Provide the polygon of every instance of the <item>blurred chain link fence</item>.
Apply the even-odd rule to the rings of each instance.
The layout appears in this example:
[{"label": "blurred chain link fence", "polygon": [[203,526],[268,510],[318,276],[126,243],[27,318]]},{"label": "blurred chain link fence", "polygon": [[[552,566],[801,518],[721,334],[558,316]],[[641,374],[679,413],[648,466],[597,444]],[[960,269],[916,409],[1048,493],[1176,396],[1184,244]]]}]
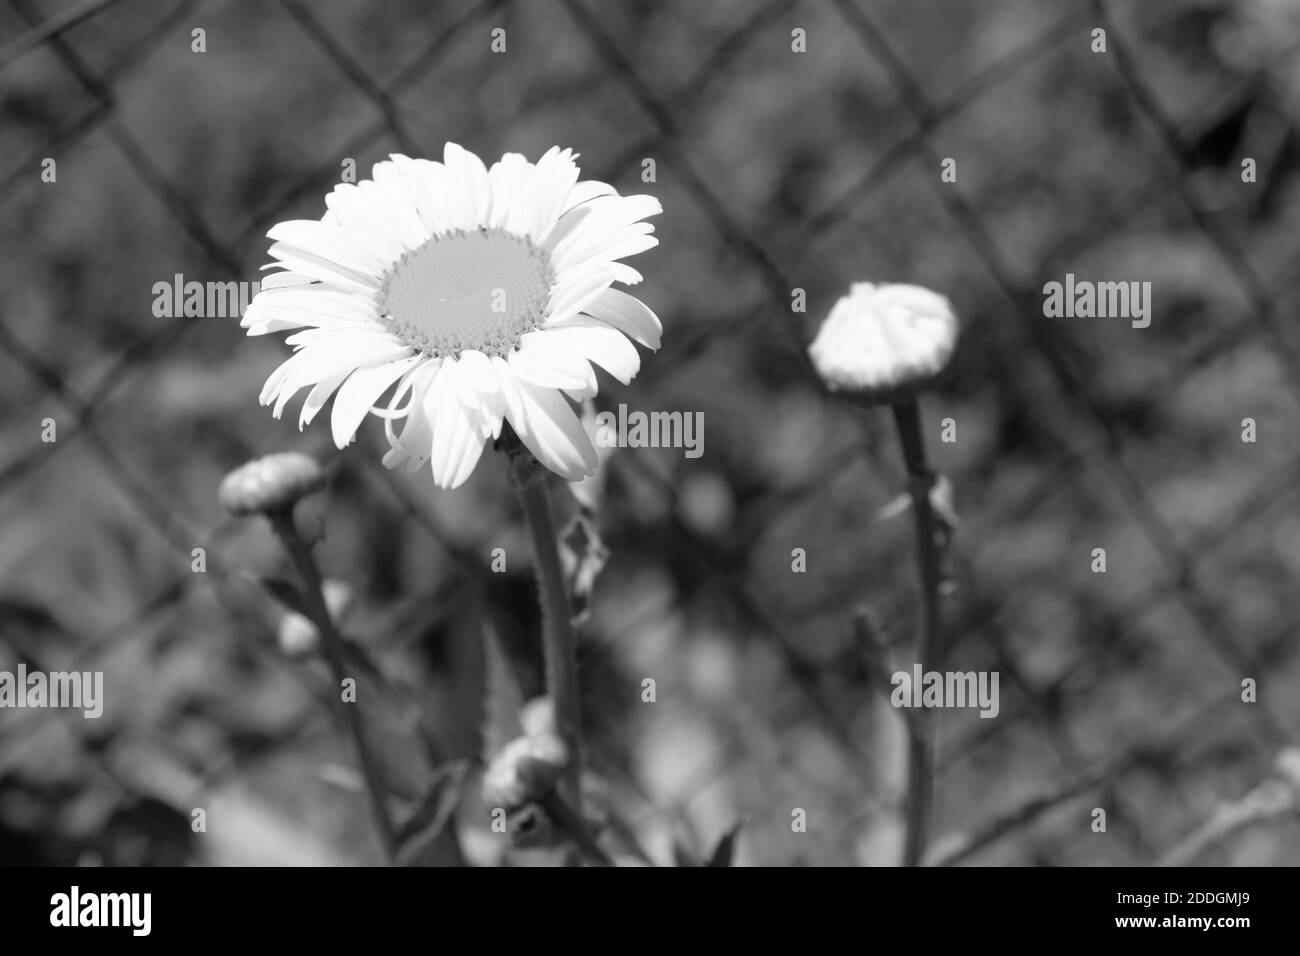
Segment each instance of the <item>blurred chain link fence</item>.
[{"label": "blurred chain link fence", "polygon": [[[248,621],[220,551],[234,530],[201,495],[255,442],[208,422],[210,472],[170,466],[144,422],[111,411],[141,376],[164,382],[169,361],[245,348],[233,323],[119,317],[96,329],[102,304],[83,297],[75,315],[37,304],[19,274],[35,255],[78,258],[112,276],[128,256],[142,275],[236,278],[264,259],[266,228],[313,208],[350,157],[364,170],[388,151],[437,156],[445,139],[513,149],[512,140],[580,146],[585,176],[662,196],[665,268],[647,266],[646,299],[665,317],[665,351],[647,361],[628,398],[705,408],[720,488],[635,448],[615,456],[611,481],[626,481],[626,510],[610,519],[698,571],[715,620],[770,650],[781,684],[796,691],[763,728],[772,749],[830,753],[787,803],[819,806],[818,787],[846,792],[828,805],[835,844],[863,840],[852,814],[895,799],[878,764],[879,688],[849,623],[867,599],[904,656],[914,609],[909,541],[870,516],[903,485],[896,452],[883,426],[842,409],[825,413],[803,351],[816,321],[851,280],[916,281],[948,292],[968,324],[952,384],[923,407],[940,468],[953,477],[964,521],[951,556],[956,591],[945,610],[955,667],[998,669],[1004,693],[999,719],[945,723],[938,783],[938,861],[1151,862],[1178,845],[1224,801],[1251,791],[1294,737],[1297,615],[1296,403],[1300,396],[1300,344],[1288,321],[1297,300],[1295,163],[1300,31],[1270,4],[997,3],[988,5],[761,2],[719,5],[475,2],[370,14],[292,0],[269,4],[88,2],[54,6],[9,0],[0,22],[6,284],[0,321],[6,403],[0,484],[7,524],[60,507],[38,490],[72,448],[89,457],[142,529],[171,549],[173,573],[149,578],[78,652],[84,662],[134,639],[138,622],[208,593],[238,629]],[[1043,318],[1041,284],[1086,271],[1107,277],[1154,279],[1156,320],[1149,331]],[[57,158],[60,185],[83,176],[90,142],[112,185],[142,208],[151,236],[121,228],[75,236],[79,202],[102,228],[102,210],[78,188],[41,182],[42,159]],[[368,451],[347,457],[474,579],[488,574],[487,561]],[[245,103],[258,124],[283,116],[285,139],[253,186],[221,175],[233,150],[270,148],[237,122]],[[680,795],[736,778],[760,744],[742,730]],[[1177,60],[1203,36],[1229,37],[1244,66],[1198,70]],[[229,386],[231,407],[253,432],[268,426],[250,388]],[[150,115],[188,56],[193,73],[162,121]],[[783,578],[794,546],[808,548],[811,574]],[[775,829],[789,819],[780,787],[762,809]],[[5,564],[13,595],[26,590],[16,547]],[[834,415],[842,424],[808,439],[809,415]],[[1108,808],[1109,837],[1089,830],[1091,807]],[[953,417],[959,441],[940,446],[937,422]],[[42,553],[76,552],[52,527]],[[1107,575],[1088,571],[1094,546],[1109,551]],[[1259,681],[1259,703],[1241,704],[1240,680]],[[194,547],[208,548],[208,574],[189,572]],[[315,85],[339,108],[316,121]],[[1242,418],[1258,420],[1259,444],[1241,443]],[[38,440],[45,414],[59,422],[56,444]],[[188,52],[193,27],[205,28],[209,53]],[[102,749],[87,742],[82,755],[115,774]],[[1260,183],[1241,182],[1243,157],[1258,161]],[[843,783],[816,779],[822,765],[847,768]],[[145,391],[144,404],[176,397],[176,385]],[[657,183],[638,184],[643,158],[655,159]],[[793,290],[808,290],[809,315],[791,311]],[[506,29],[507,53],[489,52],[494,27]],[[791,50],[791,30],[806,29],[808,54]],[[957,159],[957,183],[939,177],[946,157]],[[778,840],[772,859],[807,852]],[[1092,52],[1093,30],[1105,30],[1106,52]]]}]

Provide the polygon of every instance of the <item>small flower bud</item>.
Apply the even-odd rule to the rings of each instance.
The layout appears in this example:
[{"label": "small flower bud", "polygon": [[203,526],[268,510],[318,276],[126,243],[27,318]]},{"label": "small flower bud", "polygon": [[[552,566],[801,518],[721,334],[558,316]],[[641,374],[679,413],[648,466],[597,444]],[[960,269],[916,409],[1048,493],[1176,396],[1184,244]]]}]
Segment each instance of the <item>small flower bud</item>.
[{"label": "small flower bud", "polygon": [[538,736],[546,734],[555,734],[557,730],[554,705],[549,695],[542,695],[531,699],[522,706],[519,716],[519,722],[525,734],[532,736]]},{"label": "small flower bud", "polygon": [[270,513],[289,508],[300,498],[320,488],[325,480],[325,474],[316,460],[302,453],[286,452],[271,454],[249,462],[231,472],[222,480],[218,494],[221,505],[235,516]]},{"label": "small flower bud", "polygon": [[[280,620],[277,631],[278,641],[281,650],[287,657],[294,658],[304,657],[317,649],[319,642],[319,631],[312,621],[296,611],[286,611]],[[351,604],[353,593],[348,582],[335,579],[326,579],[322,585],[323,597],[331,617],[337,622],[347,611]]]},{"label": "small flower bud", "polygon": [[492,761],[485,773],[482,786],[483,799],[488,806],[498,806],[511,811],[526,804],[542,801],[552,792],[567,763],[567,750],[563,742],[554,734],[545,733],[519,737],[509,742]]},{"label": "small flower bud", "polygon": [[305,657],[316,650],[319,640],[319,632],[315,625],[306,617],[296,612],[288,612],[281,618],[277,631],[279,647],[286,657],[295,658]]},{"label": "small flower bud", "polygon": [[908,403],[931,384],[948,365],[954,352],[958,336],[958,322],[948,299],[937,293],[915,285],[854,283],[847,295],[838,300],[808,350],[814,366],[828,388],[864,405]]}]

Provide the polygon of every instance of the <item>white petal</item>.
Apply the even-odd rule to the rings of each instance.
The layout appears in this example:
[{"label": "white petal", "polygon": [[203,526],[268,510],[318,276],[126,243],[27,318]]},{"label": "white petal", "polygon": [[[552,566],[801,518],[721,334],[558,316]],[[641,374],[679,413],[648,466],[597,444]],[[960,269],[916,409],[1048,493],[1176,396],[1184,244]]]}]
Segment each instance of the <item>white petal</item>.
[{"label": "white petal", "polygon": [[351,442],[364,418],[381,394],[410,368],[423,359],[417,355],[403,359],[356,371],[343,383],[335,398],[331,419],[332,436],[336,446],[341,449]]},{"label": "white petal", "polygon": [[263,334],[267,332],[300,329],[305,327],[355,331],[372,330],[382,328],[376,323],[366,319],[340,318],[317,312],[279,309],[271,305],[262,305],[255,309],[251,302],[241,322],[242,326],[249,329],[249,335]]},{"label": "white petal", "polygon": [[382,262],[367,248],[342,229],[316,220],[292,220],[279,223],[267,232],[267,236],[294,249],[309,253],[320,259],[335,262],[355,272],[379,278],[387,268],[387,264]]},{"label": "white petal", "polygon": [[553,253],[555,247],[577,231],[586,218],[590,216],[591,206],[580,206],[563,214],[542,244],[543,248],[549,253]]},{"label": "white petal", "polygon": [[658,240],[655,236],[647,234],[638,234],[637,229],[652,229],[648,224],[641,223],[630,227],[622,233],[597,243],[575,245],[566,254],[553,256],[553,263],[558,271],[579,267],[588,262],[594,261],[604,264],[646,251],[658,245]]},{"label": "white petal", "polygon": [[[264,295],[287,296],[313,296],[321,294],[327,294],[373,306],[376,291],[368,286],[364,289],[359,289],[353,284],[345,286],[333,281],[320,280],[288,270],[277,272],[268,272],[261,279],[259,292]],[[266,264],[262,269],[283,269],[283,264],[278,261]]]},{"label": "white petal", "polygon": [[523,155],[516,153],[507,153],[488,170],[491,201],[485,223],[491,227],[504,228],[509,220],[513,206],[517,201],[521,201],[533,173],[533,168]]},{"label": "white petal", "polygon": [[[584,207],[590,212],[581,226],[555,248],[557,258],[572,258],[580,260],[591,254],[591,250],[607,245],[625,235],[630,227],[639,225],[639,232],[652,231],[654,227],[640,221],[662,212],[662,206],[656,198],[645,194],[625,197],[612,196],[599,199]],[[574,251],[575,245],[581,248]]]},{"label": "white petal", "polygon": [[261,395],[261,403],[265,405],[278,396],[274,417],[279,417],[286,402],[301,388],[327,379],[342,372],[379,362],[396,360],[409,354],[409,348],[395,346],[378,336],[367,338],[359,336],[351,339],[343,345],[323,344],[297,351],[269,377]]},{"label": "white petal", "polygon": [[407,249],[413,249],[423,244],[431,234],[426,230],[414,196],[408,187],[406,180],[396,162],[389,160],[376,163],[373,170],[373,186],[383,197],[384,206],[389,210],[388,226],[395,231],[398,241]]},{"label": "white petal", "polygon": [[531,189],[534,204],[533,217],[526,234],[539,244],[548,236],[566,207],[567,198],[577,183],[579,174],[572,151],[568,149],[561,151],[554,147],[538,161]]},{"label": "white petal", "polygon": [[615,277],[615,281],[627,285],[635,285],[643,281],[643,276],[635,269],[623,263],[617,262],[612,262],[609,266]]},{"label": "white petal", "polygon": [[299,327],[299,326],[276,319],[266,319],[268,320],[253,322],[241,321],[241,326],[247,329],[248,336],[256,336],[276,333]]},{"label": "white petal", "polygon": [[620,196],[616,194],[595,197],[585,205],[592,212],[591,227],[605,230],[616,230],[663,213],[662,204],[657,198],[646,194]]},{"label": "white petal", "polygon": [[299,328],[304,324],[282,316],[278,316],[265,309],[254,309],[255,303],[251,303],[241,318],[240,326],[248,330],[247,334],[252,336],[284,331]]},{"label": "white petal", "polygon": [[315,281],[308,277],[300,275],[291,271],[269,273],[263,277],[260,283],[260,289],[264,291],[312,286]]},{"label": "white petal", "polygon": [[595,396],[598,392],[598,388],[594,383],[591,387],[580,389],[566,389],[560,390],[566,395],[575,402],[580,403]]},{"label": "white petal", "polygon": [[384,327],[372,324],[362,324],[351,326],[334,326],[319,328],[303,328],[286,337],[285,343],[297,347],[318,346],[334,349],[341,352],[354,348],[369,349],[373,344],[380,343],[396,349],[403,349],[409,354],[410,348]]},{"label": "white petal", "polygon": [[498,389],[505,411],[506,419],[513,421],[524,417],[524,408],[517,378],[507,361],[498,356],[492,356],[490,360],[492,369],[496,376]]},{"label": "white petal", "polygon": [[475,404],[467,404],[460,399],[451,381],[455,374],[447,362],[424,397],[423,408],[432,426],[432,439],[430,453],[430,463],[435,483],[442,488],[455,488],[464,482],[473,471],[481,456],[485,443],[486,432],[483,427],[481,409]]},{"label": "white petal", "polygon": [[378,315],[374,294],[369,291],[361,292],[332,288],[322,282],[283,288],[268,288],[264,285],[254,300],[276,308],[309,312],[320,312],[336,318],[363,319],[376,320]]},{"label": "white petal", "polygon": [[619,290],[610,288],[606,290],[583,309],[585,313],[607,323],[641,345],[657,350],[661,345],[662,326],[657,316],[637,298]]},{"label": "white petal", "polygon": [[366,315],[361,311],[352,311],[342,308],[323,297],[319,298],[320,307],[304,306],[300,304],[281,305],[276,297],[266,297],[260,294],[250,304],[241,321],[242,326],[252,328],[273,324],[280,329],[307,327],[347,329],[360,329],[371,328],[380,331],[384,328],[377,320]]},{"label": "white petal", "polygon": [[453,202],[455,211],[453,222],[454,228],[473,229],[484,224],[490,201],[490,194],[487,171],[479,157],[456,144],[448,142],[444,150],[444,164],[447,171],[447,182],[446,187]]},{"label": "white petal", "polygon": [[442,197],[445,190],[445,169],[442,164],[422,159],[413,159],[395,154],[392,158],[405,184],[424,227],[427,237],[442,233],[451,228],[446,204]]},{"label": "white petal", "polygon": [[372,407],[371,413],[384,420],[386,437],[390,443],[396,444],[397,439],[393,431],[393,422],[406,418],[411,412],[417,410],[419,390],[428,383],[441,367],[443,360],[439,358],[429,358],[423,355],[424,361],[415,364],[399,380],[386,409],[381,410],[377,407]]},{"label": "white petal", "polygon": [[396,210],[388,208],[391,204],[383,200],[384,192],[371,189],[363,190],[361,184],[339,183],[325,198],[326,205],[336,218],[340,227],[354,235],[357,241],[365,243],[377,258],[386,263],[394,263],[407,250],[387,223]]},{"label": "white petal", "polygon": [[537,169],[534,164],[529,163],[518,172],[519,180],[515,187],[509,207],[501,211],[504,218],[500,223],[501,228],[514,235],[531,237],[530,231],[534,220],[538,199],[536,192]]},{"label": "white petal", "polygon": [[509,354],[508,361],[517,378],[542,387],[583,389],[595,386],[595,377],[590,365],[582,356],[547,335],[545,331],[524,333],[520,340],[520,346]]},{"label": "white petal", "polygon": [[[372,290],[348,291],[332,284],[312,282],[292,272],[268,274],[241,318],[241,326],[250,330],[249,335],[304,326],[328,326],[379,323]],[[297,281],[289,284],[283,280],[286,275]]]},{"label": "white petal", "polygon": [[613,274],[607,267],[593,267],[582,270],[572,270],[560,276],[552,293],[546,311],[548,321],[561,321],[582,311],[611,285],[614,280]]},{"label": "white petal", "polygon": [[576,352],[603,368],[624,385],[628,385],[640,369],[640,358],[634,345],[622,332],[597,319],[577,315],[555,326],[548,325],[543,334],[557,339],[569,350]]},{"label": "white petal", "polygon": [[309,393],[300,412],[299,431],[312,421],[334,393],[352,373],[352,369],[345,370],[321,380],[315,385]]},{"label": "white petal", "polygon": [[501,422],[505,411],[505,405],[496,376],[488,356],[478,350],[463,350],[457,359],[449,359],[444,364],[444,372],[451,370],[450,383],[462,402],[478,406],[484,412],[482,422],[486,434],[499,435]]},{"label": "white petal", "polygon": [[[409,409],[400,435],[393,435],[391,421],[386,421],[385,427],[390,443],[390,449],[383,459],[384,465],[391,468],[404,463],[408,471],[415,472],[427,461],[432,445],[432,433],[431,424],[425,411],[424,400],[432,384],[438,376],[442,363],[431,362],[417,367],[408,381],[411,394]],[[395,402],[405,390],[400,387],[394,398]]]},{"label": "white petal", "polygon": [[606,196],[617,195],[617,191],[609,184],[593,180],[584,180],[577,183],[570,192],[565,205],[566,211],[600,197]]},{"label": "white petal", "polygon": [[279,261],[261,267],[265,270],[279,266],[316,280],[329,283],[356,292],[373,293],[378,290],[379,280],[375,276],[349,268],[343,265],[282,243],[276,243],[270,247],[269,254]]},{"label": "white petal", "polygon": [[543,465],[570,480],[578,480],[592,473],[598,465],[598,456],[589,436],[566,399],[557,391],[517,380],[508,414],[510,424],[525,445]]}]

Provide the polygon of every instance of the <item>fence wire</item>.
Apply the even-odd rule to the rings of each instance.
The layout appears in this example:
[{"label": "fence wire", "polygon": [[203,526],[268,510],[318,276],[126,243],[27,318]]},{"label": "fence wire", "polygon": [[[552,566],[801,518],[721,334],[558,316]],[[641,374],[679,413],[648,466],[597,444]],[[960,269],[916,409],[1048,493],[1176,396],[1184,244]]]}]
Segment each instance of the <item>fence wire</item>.
[{"label": "fence wire", "polygon": [[[1014,843],[1022,856],[1064,863],[1079,858],[1087,828],[1057,812],[1064,806],[1108,806],[1134,860],[1153,860],[1172,847],[1172,834],[1151,835],[1143,824],[1151,774],[1176,789],[1167,768],[1196,753],[1207,733],[1228,724],[1251,777],[1265,776],[1275,753],[1292,742],[1295,713],[1267,691],[1253,707],[1233,709],[1236,693],[1219,693],[1116,746],[1101,747],[1075,706],[1116,674],[1112,655],[1133,660],[1144,614],[1175,612],[1230,689],[1239,679],[1288,673],[1299,615],[1293,596],[1270,631],[1245,641],[1235,594],[1212,585],[1226,562],[1241,560],[1292,504],[1299,456],[1255,480],[1235,509],[1190,530],[1152,499],[1152,475],[1139,447],[1147,436],[1080,350],[1079,334],[1044,320],[1039,285],[1153,208],[1179,208],[1231,278],[1243,307],[1220,329],[1153,374],[1142,400],[1158,408],[1248,349],[1266,348],[1292,405],[1300,398],[1300,353],[1282,318],[1298,290],[1286,275],[1276,282],[1217,208],[1209,208],[1193,140],[1235,118],[1250,101],[1234,88],[1190,112],[1173,113],[1144,69],[1156,59],[1125,5],[1098,1],[1061,5],[1058,15],[940,95],[929,89],[927,63],[907,53],[915,38],[895,32],[890,11],[859,0],[836,0],[819,10],[793,0],[736,5],[733,26],[701,25],[711,40],[690,65],[649,62],[631,19],[587,0],[554,0],[543,12],[591,56],[594,83],[620,92],[633,119],[583,175],[623,184],[643,157],[654,157],[689,211],[691,241],[723,249],[745,281],[720,310],[679,326],[666,314],[666,354],[648,362],[637,387],[666,389],[726,356],[754,364],[755,340],[765,343],[784,388],[818,389],[805,349],[809,327],[791,319],[791,290],[805,286],[811,263],[834,262],[841,249],[888,243],[895,224],[874,215],[880,196],[924,182],[935,221],[984,273],[975,301],[957,300],[994,344],[980,353],[998,366],[986,370],[1018,409],[1014,426],[1039,454],[1037,478],[991,513],[974,508],[954,547],[961,608],[955,655],[995,663],[1007,684],[1001,719],[945,732],[941,748],[938,831],[960,835],[939,853],[939,862],[997,859],[990,850]],[[337,180],[339,158],[374,153],[380,143],[412,155],[436,155],[442,144],[419,113],[441,114],[421,85],[440,65],[486,49],[488,30],[524,15],[508,0],[462,4],[407,60],[379,70],[321,6],[290,0],[258,9],[253,19],[318,51],[314,62],[284,64],[341,82],[368,106],[369,119],[244,207],[251,214],[213,218],[197,184],[169,171],[176,163],[138,133],[122,104],[149,81],[156,54],[213,16],[216,0],[176,3],[160,13],[128,2],[89,2],[52,14],[28,0],[7,0],[9,33],[0,47],[0,86],[32,56],[54,57],[67,83],[47,99],[43,133],[3,152],[14,157],[0,199],[7,216],[45,186],[34,173],[43,157],[63,157],[101,136],[213,275],[236,275],[264,252],[261,233]],[[0,500],[19,501],[75,447],[91,457],[142,523],[174,552],[182,570],[90,641],[85,654],[106,654],[147,630],[135,626],[204,592],[235,622],[249,619],[236,575],[219,551],[232,526],[178,503],[176,489],[129,455],[132,422],[111,419],[111,400],[193,348],[202,323],[179,320],[159,325],[76,368],[43,348],[7,299],[0,317],[0,348],[35,388],[10,415],[0,476]],[[1033,262],[988,219],[979,191],[940,181],[937,170],[952,150],[948,133],[973,108],[1059,56],[1079,57],[1093,28],[1105,29],[1109,52],[1093,61],[1149,160],[1148,175],[1090,220],[1064,227]],[[700,106],[753,77],[755,57],[772,57],[802,23],[845,34],[906,122],[842,189],[757,224],[726,187],[731,171],[696,146]],[[862,728],[870,706],[843,684],[851,643],[830,656],[806,648],[803,610],[765,589],[744,564],[745,549],[694,527],[678,476],[663,473],[659,457],[631,450],[615,461],[615,473],[661,502],[670,547],[691,553],[736,629],[769,646],[798,698],[776,729],[797,749],[806,720],[823,733],[864,799],[892,801]],[[1082,652],[1066,671],[1047,681],[1026,665],[1016,611],[1025,595],[1064,587],[1059,568],[1045,567],[1010,584],[987,571],[998,549],[978,542],[978,529],[1053,522],[1060,508],[1088,502],[1136,530],[1159,569],[1115,606],[1087,608],[1090,625],[1122,632],[1093,658]],[[796,521],[830,489],[865,480],[873,487],[902,487],[889,442],[869,422],[800,483],[759,492],[747,506],[749,545],[778,523]],[[1026,732],[1042,743],[1056,786],[968,812],[952,791],[986,752],[1023,747]],[[466,579],[488,588],[486,561],[448,529],[444,516],[362,453],[351,464],[429,535]],[[846,632],[863,596],[860,580],[821,594],[817,619]],[[60,410],[57,443],[33,441],[29,411],[53,401]],[[737,745],[685,790],[699,792],[749,758]],[[1295,62],[1292,41],[1240,83],[1250,92],[1268,71]],[[914,612],[905,586],[898,596],[878,595],[889,616],[905,621]],[[211,574],[187,574],[191,550],[208,547]],[[938,397],[929,412],[937,418],[955,405]],[[260,640],[249,640],[259,655],[282,665]],[[689,5],[675,5],[670,17],[692,18]],[[59,102],[76,90],[84,108]],[[901,646],[906,624],[889,629]]]}]

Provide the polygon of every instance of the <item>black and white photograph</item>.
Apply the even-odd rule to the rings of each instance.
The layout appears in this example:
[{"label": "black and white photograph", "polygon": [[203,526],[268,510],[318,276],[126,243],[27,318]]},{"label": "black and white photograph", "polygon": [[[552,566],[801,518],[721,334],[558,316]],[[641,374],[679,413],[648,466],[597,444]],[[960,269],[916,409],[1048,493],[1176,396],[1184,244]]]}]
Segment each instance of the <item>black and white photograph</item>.
[{"label": "black and white photograph", "polygon": [[148,896],[111,897],[113,874],[246,868],[854,868],[1125,871],[1085,914],[1117,936],[1171,926],[1238,946],[1252,925],[1250,893],[1228,873],[1300,863],[1300,2],[1284,0],[0,0],[0,867],[60,874],[23,923],[149,936]]}]

